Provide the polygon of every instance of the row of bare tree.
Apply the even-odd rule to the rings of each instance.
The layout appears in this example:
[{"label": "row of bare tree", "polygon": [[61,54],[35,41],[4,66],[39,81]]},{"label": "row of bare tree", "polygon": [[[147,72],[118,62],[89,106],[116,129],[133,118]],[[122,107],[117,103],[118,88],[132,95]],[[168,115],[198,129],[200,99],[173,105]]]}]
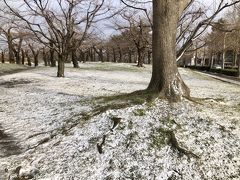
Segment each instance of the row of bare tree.
[{"label": "row of bare tree", "polygon": [[[239,3],[239,0],[234,0],[230,1],[220,0],[216,6],[212,9],[198,1],[190,0],[173,0],[165,1],[159,0],[149,1],[127,0],[120,0],[122,3],[120,7],[110,6],[110,1],[100,0],[35,0],[11,1],[3,0],[3,7],[0,14],[3,23],[1,26],[1,35],[6,40],[8,49],[8,58],[10,62],[22,63],[26,56],[28,59],[33,58],[36,67],[38,64],[38,56],[42,57],[46,65],[55,66],[57,60],[57,77],[64,77],[64,64],[70,60],[73,62],[74,67],[78,67],[78,61],[94,61],[133,62],[138,62],[138,66],[143,66],[144,61],[149,63],[152,59],[153,68],[151,81],[147,90],[153,92],[157,92],[164,96],[179,100],[183,96],[189,96],[190,92],[178,72],[176,61],[186,52],[193,47],[195,41],[201,39],[210,26],[214,25],[214,21],[219,14],[225,9]],[[101,28],[100,20],[102,22],[107,19],[111,21],[112,26],[121,33],[105,39],[98,35],[96,30]],[[4,57],[4,50],[1,55]]]}]

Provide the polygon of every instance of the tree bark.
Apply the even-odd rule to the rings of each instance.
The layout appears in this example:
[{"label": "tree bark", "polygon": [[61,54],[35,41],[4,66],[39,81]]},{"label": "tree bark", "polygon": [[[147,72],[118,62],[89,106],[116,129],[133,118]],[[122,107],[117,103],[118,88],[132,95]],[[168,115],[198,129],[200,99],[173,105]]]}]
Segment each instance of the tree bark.
[{"label": "tree bark", "polygon": [[8,29],[7,33],[7,37],[8,49],[9,63],[15,63],[14,55],[13,48],[14,50],[13,43],[13,39],[11,33],[11,29],[12,28]]},{"label": "tree bark", "polygon": [[27,58],[27,62],[28,66],[31,66],[31,59],[28,53],[28,51],[25,51],[25,54]]},{"label": "tree bark", "polygon": [[61,55],[61,53],[58,57],[58,66],[57,77],[64,77],[65,62],[66,57],[65,59],[64,55]]},{"label": "tree bark", "polygon": [[53,44],[54,43],[50,42],[50,53],[49,51],[50,55],[50,57],[49,55],[51,65],[49,66],[53,67],[56,67],[56,61],[54,55],[54,49]]},{"label": "tree bark", "polygon": [[82,62],[84,63],[89,61],[90,54],[90,50],[89,49],[86,53],[86,56],[85,61]]},{"label": "tree bark", "polygon": [[43,49],[43,57],[44,65],[47,66],[48,66],[47,54],[46,53],[45,49]]},{"label": "tree bark", "polygon": [[21,62],[23,66],[25,62],[25,53],[23,49],[22,48],[21,53],[22,57],[21,55]]},{"label": "tree bark", "polygon": [[130,48],[128,50],[128,61],[126,62],[131,63],[132,63],[132,52]]},{"label": "tree bark", "polygon": [[224,35],[223,48],[222,61],[222,69],[225,69],[226,53],[226,37],[227,33],[225,32],[224,31]]},{"label": "tree bark", "polygon": [[14,49],[13,50],[15,56],[16,62],[16,64],[20,64],[21,63],[20,56],[20,52]]},{"label": "tree bark", "polygon": [[23,39],[21,37],[17,45],[16,49],[14,48],[13,47],[13,51],[15,55],[16,62],[17,64],[21,64],[21,56],[20,55],[22,43]]},{"label": "tree bark", "polygon": [[78,60],[77,59],[77,55],[76,50],[75,48],[72,52],[71,56],[72,55],[71,59],[72,58],[73,67],[75,68],[79,68]]},{"label": "tree bark", "polygon": [[238,59],[238,74],[237,74],[239,78],[240,76],[240,59]]},{"label": "tree bark", "polygon": [[99,55],[98,53],[99,57],[99,61],[104,62],[103,50],[102,46],[99,50]]},{"label": "tree bark", "polygon": [[93,48],[95,52],[96,54],[97,52],[98,57],[98,61],[104,62],[103,52],[103,48],[101,46],[99,49],[94,46],[93,47]]},{"label": "tree bark", "polygon": [[5,63],[5,55],[3,50],[1,53],[1,59],[2,63]]},{"label": "tree bark", "polygon": [[110,57],[109,48],[107,48],[106,51],[106,61],[109,62],[110,61]]},{"label": "tree bark", "polygon": [[122,50],[120,46],[118,46],[119,56],[119,61],[117,62],[121,63],[122,61]]},{"label": "tree bark", "polygon": [[154,93],[158,93],[160,97],[166,98],[172,101],[180,101],[183,96],[188,97],[190,96],[190,90],[183,81],[178,71],[176,59],[176,36],[177,26],[178,20],[182,12],[189,2],[189,0],[167,0],[154,0],[153,3],[153,50],[153,56],[152,77],[149,85],[148,90]]},{"label": "tree bark", "polygon": [[236,48],[234,55],[234,61],[233,66],[236,67],[237,66],[238,54],[238,50]]},{"label": "tree bark", "polygon": [[39,63],[38,57],[39,55],[39,50],[35,50],[33,46],[31,45],[29,45],[30,48],[32,52],[34,60],[34,66],[37,67]]},{"label": "tree bark", "polygon": [[36,68],[39,64],[38,55],[39,55],[39,51],[37,51],[34,55],[34,65]]},{"label": "tree bark", "polygon": [[152,55],[150,54],[152,54],[150,50],[148,50],[148,64],[151,64],[151,59]]},{"label": "tree bark", "polygon": [[94,52],[93,48],[91,46],[89,53],[90,51],[90,61],[93,62],[95,61]]},{"label": "tree bark", "polygon": [[138,56],[138,60],[137,67],[143,67],[144,55],[144,53],[142,49],[137,49]]},{"label": "tree bark", "polygon": [[93,61],[94,62],[96,62],[96,54],[94,50],[95,49],[92,49]]},{"label": "tree bark", "polygon": [[80,51],[80,56],[79,54],[80,58],[80,62],[84,62],[82,63],[86,62],[86,55],[87,53],[81,50]]},{"label": "tree bark", "polygon": [[117,63],[115,62],[117,62],[116,56],[116,52],[114,47],[112,48],[113,52],[113,62]]}]

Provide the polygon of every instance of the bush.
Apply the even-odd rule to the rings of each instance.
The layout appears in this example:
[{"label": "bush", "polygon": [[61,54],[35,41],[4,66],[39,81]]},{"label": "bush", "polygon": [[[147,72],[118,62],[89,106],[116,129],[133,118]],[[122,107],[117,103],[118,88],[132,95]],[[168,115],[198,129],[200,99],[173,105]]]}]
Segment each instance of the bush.
[{"label": "bush", "polygon": [[217,73],[226,75],[231,76],[238,76],[238,70],[235,68],[233,68],[229,69],[231,68],[225,69],[210,69],[210,67],[208,66],[186,66],[184,67],[188,68],[201,71],[207,71]]},{"label": "bush", "polygon": [[230,76],[238,76],[238,73],[236,69],[210,69],[210,72],[213,72],[222,74]]}]

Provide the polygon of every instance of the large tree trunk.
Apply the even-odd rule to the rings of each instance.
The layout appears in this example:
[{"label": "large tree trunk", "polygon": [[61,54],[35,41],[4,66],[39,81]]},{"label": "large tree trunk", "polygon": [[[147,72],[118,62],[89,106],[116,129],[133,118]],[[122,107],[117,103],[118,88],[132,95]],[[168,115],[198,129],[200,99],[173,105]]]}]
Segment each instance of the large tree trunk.
[{"label": "large tree trunk", "polygon": [[60,54],[58,56],[58,66],[57,77],[64,77],[65,62],[65,61],[67,58],[67,56]]},{"label": "large tree trunk", "polygon": [[160,96],[174,101],[180,101],[183,96],[190,97],[190,91],[183,81],[179,73],[177,68],[176,55],[176,36],[177,26],[178,20],[182,12],[190,0],[167,0],[154,0],[153,3],[153,56],[152,77],[149,85],[148,90],[154,93],[159,93]]}]

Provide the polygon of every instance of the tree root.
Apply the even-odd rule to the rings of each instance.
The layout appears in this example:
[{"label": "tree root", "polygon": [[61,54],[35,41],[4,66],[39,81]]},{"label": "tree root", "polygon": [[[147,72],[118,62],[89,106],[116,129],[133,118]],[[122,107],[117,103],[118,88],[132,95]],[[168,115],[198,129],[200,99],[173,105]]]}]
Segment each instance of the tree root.
[{"label": "tree root", "polygon": [[175,149],[179,151],[179,153],[181,153],[185,155],[189,158],[193,157],[196,158],[200,158],[200,157],[192,152],[185,149],[181,147],[180,146],[173,131],[169,131],[166,133],[168,133],[170,137],[169,138],[169,144]]},{"label": "tree root", "polygon": [[103,135],[102,140],[102,142],[101,143],[97,143],[97,148],[99,153],[102,154],[103,152],[103,145],[105,144],[106,136],[107,135]]},{"label": "tree root", "polygon": [[188,100],[197,104],[204,105],[204,104],[198,101],[200,99],[197,98],[185,96],[183,96],[184,98]]},{"label": "tree root", "polygon": [[40,140],[37,144],[33,146],[28,148],[27,150],[29,150],[34,149],[43,144],[47,142],[54,137],[51,136],[49,137],[47,137]]},{"label": "tree root", "polygon": [[100,154],[104,153],[103,152],[103,145],[105,144],[106,138],[109,133],[113,132],[113,131],[117,126],[120,122],[121,120],[121,118],[116,117],[112,117],[111,120],[113,121],[113,125],[111,129],[110,127],[110,129],[107,133],[103,135],[102,140],[100,143],[97,143],[97,149]]}]

